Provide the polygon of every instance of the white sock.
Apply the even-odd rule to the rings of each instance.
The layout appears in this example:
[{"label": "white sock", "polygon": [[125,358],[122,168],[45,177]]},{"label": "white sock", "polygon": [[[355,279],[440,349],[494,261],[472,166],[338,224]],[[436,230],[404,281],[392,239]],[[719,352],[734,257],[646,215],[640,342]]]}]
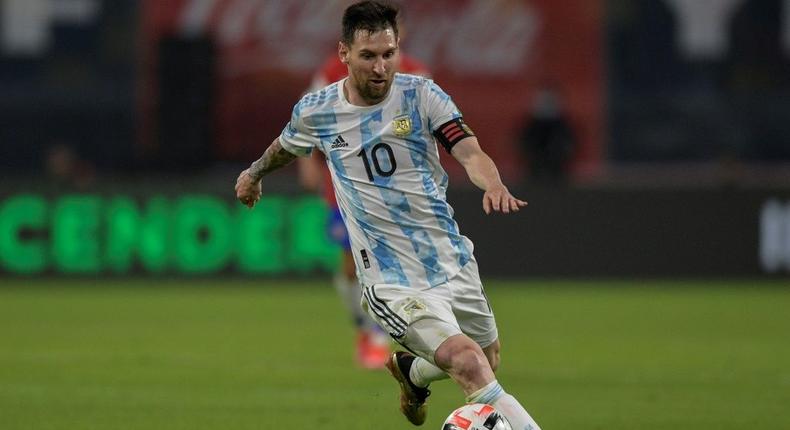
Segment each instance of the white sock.
[{"label": "white sock", "polygon": [[412,363],[409,373],[409,378],[414,385],[422,388],[427,387],[431,382],[450,378],[449,375],[436,366],[424,359],[417,356]]},{"label": "white sock", "polygon": [[466,399],[467,403],[481,403],[493,405],[508,421],[514,430],[540,430],[540,427],[518,401],[511,395],[505,392],[496,380],[477,391],[469,395]]}]

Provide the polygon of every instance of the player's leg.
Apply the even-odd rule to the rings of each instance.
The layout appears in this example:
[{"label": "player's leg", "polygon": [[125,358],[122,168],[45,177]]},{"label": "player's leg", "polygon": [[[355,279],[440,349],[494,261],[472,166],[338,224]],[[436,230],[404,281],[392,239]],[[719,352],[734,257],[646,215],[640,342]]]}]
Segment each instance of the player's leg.
[{"label": "player's leg", "polygon": [[[409,371],[409,379],[416,387],[427,388],[433,382],[449,378],[450,376],[441,369],[428,361],[416,356],[410,364]],[[482,349],[492,370],[496,372],[498,368],[500,360],[499,354],[500,348],[500,343],[497,338],[494,342]]]},{"label": "player's leg", "polygon": [[[477,379],[468,389],[472,391],[470,392],[465,389],[467,395],[466,400],[469,403],[484,403],[492,405],[507,418],[514,430],[539,430],[539,426],[517,399],[505,391],[496,379],[492,378],[488,383],[485,377]],[[481,351],[492,372],[499,366],[499,352],[500,346],[498,340],[485,348],[482,348]],[[488,374],[485,371],[481,373]]]},{"label": "player's leg", "polygon": [[[446,372],[426,360],[419,357],[415,357],[409,368],[409,379],[416,387],[427,388],[432,382],[446,379],[450,377]],[[500,346],[498,338],[493,343],[482,349],[492,370],[496,372],[498,368],[500,360],[499,354]]]},{"label": "player's leg", "polygon": [[335,209],[331,212],[328,226],[330,237],[343,248],[341,266],[334,276],[333,281],[335,288],[345,305],[350,315],[356,329],[356,361],[365,368],[383,368],[389,356],[390,348],[389,336],[360,308],[361,287],[356,277],[356,270],[347,231],[343,223],[339,210]]},{"label": "player's leg", "polygon": [[[427,388],[433,382],[449,378],[450,376],[444,371],[427,360],[415,356],[409,366],[409,380],[416,386],[422,388]],[[496,373],[500,360],[499,354],[500,346],[498,338],[490,345],[482,349],[492,370]]]},{"label": "player's leg", "polygon": [[426,388],[433,382],[446,379],[450,377],[447,373],[427,360],[419,357],[414,357],[408,368],[409,380],[416,386],[422,388]]},{"label": "player's leg", "polygon": [[[500,344],[493,311],[481,285],[476,264],[473,259],[452,281],[454,295],[453,310],[461,329],[470,339],[462,342],[451,339],[456,345],[441,346],[437,353],[436,364],[443,368],[445,360],[459,370],[448,369],[448,374],[460,373],[461,379],[459,383],[465,391],[467,402],[491,404],[507,418],[514,430],[538,430],[539,426],[521,404],[511,395],[506,392],[495,378],[494,373],[499,367]],[[461,358],[451,356],[458,353]],[[459,378],[453,374],[454,380]]]},{"label": "player's leg", "polygon": [[485,355],[492,369],[495,373],[498,369],[500,361],[500,343],[497,338],[493,343],[483,348],[482,348]]},{"label": "player's leg", "polygon": [[495,380],[495,376],[481,347],[466,335],[459,334],[449,338],[442,343],[436,351],[434,357],[435,364],[446,372],[453,379],[458,383],[467,396],[475,392]]},{"label": "player's leg", "polygon": [[361,288],[355,276],[349,277],[343,273],[337,273],[334,279],[334,284],[337,291],[346,305],[356,330],[355,349],[355,355],[357,363],[364,368],[375,369],[383,368],[389,356],[390,350],[390,337],[358,306],[361,295]]},{"label": "player's leg", "polygon": [[[467,289],[471,285],[479,285],[473,288],[472,297],[457,307],[461,317],[467,324],[466,330],[476,335],[476,341],[484,346],[483,350],[492,369],[496,372],[499,362],[499,342],[497,338],[496,326],[491,308],[479,284],[476,261],[472,260],[466,265],[462,271],[453,278],[452,283],[462,283]],[[430,361],[420,357],[413,357],[408,360],[408,378],[413,385],[420,388],[427,388],[432,382],[446,379],[450,377],[445,371],[435,365]],[[459,326],[464,333],[465,327]]]},{"label": "player's leg", "polygon": [[401,386],[401,410],[408,420],[417,426],[425,422],[426,414],[425,401],[431,392],[424,386],[420,387],[415,384],[410,375],[416,363],[422,363],[431,372],[447,379],[446,375],[433,364],[434,351],[449,337],[461,334],[460,329],[455,321],[447,295],[449,291],[445,290],[443,294],[436,293],[442,290],[442,286],[423,291],[398,286],[378,285],[363,288],[363,308],[402,345],[409,350],[392,353],[386,367]]},{"label": "player's leg", "polygon": [[[454,312],[454,294],[467,292],[450,282],[425,291],[421,291],[395,286],[380,285],[365,288],[363,292],[363,307],[403,345],[413,353],[397,352],[388,364],[389,370],[401,386],[401,411],[414,424],[421,425],[426,419],[425,401],[430,393],[427,389],[416,386],[410,377],[415,362],[427,361],[448,373],[472,400],[502,406],[502,412],[519,430],[539,428],[523,408],[519,409],[513,407],[511,399],[497,382],[482,345],[494,353],[497,343],[497,333],[492,312],[478,285],[476,294],[478,298],[470,300],[471,306],[461,306],[459,314],[472,313],[475,318],[467,318],[467,330],[475,336],[474,340],[462,332]],[[461,280],[467,280],[473,276],[460,274]]]},{"label": "player's leg", "polygon": [[345,293],[348,299],[350,309],[357,328],[356,351],[357,362],[363,367],[370,369],[383,369],[390,354],[390,337],[359,305],[362,294],[361,286],[356,277],[353,256],[349,249],[344,254],[346,275],[350,281],[345,284]]}]

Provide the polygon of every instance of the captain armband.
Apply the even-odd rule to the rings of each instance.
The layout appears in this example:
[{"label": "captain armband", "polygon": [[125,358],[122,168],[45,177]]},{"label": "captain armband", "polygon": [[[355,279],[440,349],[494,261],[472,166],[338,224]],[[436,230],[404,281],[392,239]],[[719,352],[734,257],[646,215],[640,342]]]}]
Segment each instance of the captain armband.
[{"label": "captain armband", "polygon": [[458,117],[443,124],[436,129],[433,133],[437,140],[445,149],[449,154],[454,145],[464,138],[474,136],[474,134],[470,128],[464,123],[463,118]]}]

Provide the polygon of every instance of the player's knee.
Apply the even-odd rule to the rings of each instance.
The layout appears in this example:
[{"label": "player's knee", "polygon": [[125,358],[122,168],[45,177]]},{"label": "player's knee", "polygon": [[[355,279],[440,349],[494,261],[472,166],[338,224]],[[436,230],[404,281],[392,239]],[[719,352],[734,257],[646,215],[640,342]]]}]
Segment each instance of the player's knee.
[{"label": "player's knee", "polygon": [[437,365],[451,375],[454,379],[468,381],[478,380],[483,377],[489,367],[488,359],[478,345],[473,342],[460,340],[444,344],[436,351],[435,360]]}]

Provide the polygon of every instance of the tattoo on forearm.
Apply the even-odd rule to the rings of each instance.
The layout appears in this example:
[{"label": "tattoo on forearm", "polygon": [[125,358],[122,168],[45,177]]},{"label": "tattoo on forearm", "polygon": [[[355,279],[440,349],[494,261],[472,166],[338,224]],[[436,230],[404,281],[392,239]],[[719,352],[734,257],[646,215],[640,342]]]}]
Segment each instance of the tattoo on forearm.
[{"label": "tattoo on forearm", "polygon": [[298,157],[292,154],[283,148],[278,140],[275,140],[265,151],[261,158],[252,163],[251,167],[249,168],[248,173],[254,180],[259,180],[264,176],[290,163]]}]

